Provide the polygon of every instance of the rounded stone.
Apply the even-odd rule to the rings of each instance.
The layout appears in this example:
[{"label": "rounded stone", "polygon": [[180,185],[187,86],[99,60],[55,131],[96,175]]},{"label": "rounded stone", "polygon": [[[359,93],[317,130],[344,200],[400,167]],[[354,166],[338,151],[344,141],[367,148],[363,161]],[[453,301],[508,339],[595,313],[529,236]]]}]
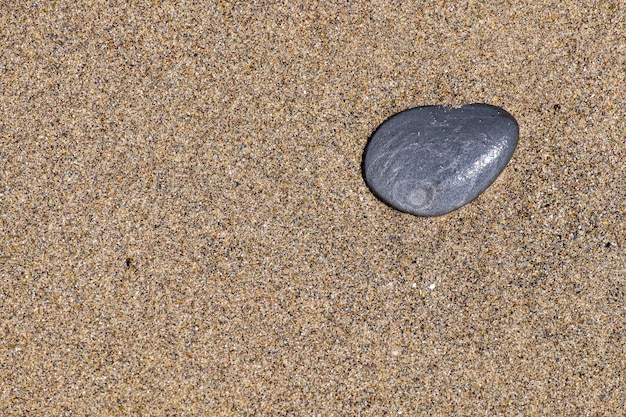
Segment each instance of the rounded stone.
[{"label": "rounded stone", "polygon": [[501,108],[485,104],[469,104],[455,108],[441,106],[425,106],[408,109],[389,118],[379,126],[369,139],[363,154],[362,168],[365,181],[372,192],[385,203],[398,210],[420,216],[436,216],[446,214],[467,204],[476,198],[492,184],[510,160],[516,147],[519,133],[518,124],[510,114]]}]

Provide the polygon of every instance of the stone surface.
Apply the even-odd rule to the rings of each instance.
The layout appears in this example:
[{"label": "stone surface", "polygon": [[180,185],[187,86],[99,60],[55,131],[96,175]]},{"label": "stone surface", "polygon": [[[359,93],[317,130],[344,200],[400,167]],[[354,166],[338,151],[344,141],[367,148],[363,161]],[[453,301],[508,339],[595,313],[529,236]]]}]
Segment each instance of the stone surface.
[{"label": "stone surface", "polygon": [[393,208],[419,216],[436,216],[448,213],[474,200],[498,177],[512,156],[516,146],[519,130],[517,122],[510,114],[501,108],[485,104],[470,104],[456,108],[447,108],[443,106],[428,106],[412,108],[392,116],[380,125],[370,138],[363,154],[363,175],[368,186],[377,197]]}]

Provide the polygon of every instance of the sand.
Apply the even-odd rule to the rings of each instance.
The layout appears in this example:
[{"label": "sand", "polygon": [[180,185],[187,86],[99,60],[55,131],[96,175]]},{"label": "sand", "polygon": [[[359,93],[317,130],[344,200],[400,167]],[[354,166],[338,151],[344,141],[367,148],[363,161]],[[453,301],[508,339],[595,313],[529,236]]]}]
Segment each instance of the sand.
[{"label": "sand", "polygon": [[[0,9],[0,408],[2,416],[136,415],[175,416],[619,415],[626,407],[626,4],[620,1],[308,2],[94,2],[4,2]],[[392,210],[369,193],[361,175],[361,155],[368,138],[381,121],[408,107],[431,104],[458,105],[482,101],[508,110],[520,124],[519,146],[503,174],[476,201],[446,216],[424,219]]]}]

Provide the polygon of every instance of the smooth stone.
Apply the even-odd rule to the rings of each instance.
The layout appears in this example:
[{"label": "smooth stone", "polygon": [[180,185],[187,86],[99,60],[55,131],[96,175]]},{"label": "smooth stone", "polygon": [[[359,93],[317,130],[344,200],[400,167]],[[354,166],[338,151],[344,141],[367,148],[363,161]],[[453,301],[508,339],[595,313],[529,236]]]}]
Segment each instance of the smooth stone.
[{"label": "smooth stone", "polygon": [[362,168],[365,182],[374,194],[388,205],[398,210],[420,216],[436,216],[446,214],[467,204],[476,198],[491,185],[503,170],[512,156],[517,144],[519,129],[517,122],[510,114],[501,108],[485,104],[470,104],[455,108],[441,106],[427,106],[412,108],[394,115],[382,123],[371,136],[363,154]]}]

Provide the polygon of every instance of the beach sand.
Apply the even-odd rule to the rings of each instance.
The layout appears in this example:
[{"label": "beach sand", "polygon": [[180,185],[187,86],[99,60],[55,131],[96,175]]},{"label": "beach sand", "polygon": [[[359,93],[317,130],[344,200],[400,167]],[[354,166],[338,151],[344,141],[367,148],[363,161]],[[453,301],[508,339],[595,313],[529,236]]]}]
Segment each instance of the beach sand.
[{"label": "beach sand", "polygon": [[[626,3],[619,1],[534,1],[384,2],[380,1],[284,2],[188,2],[23,2],[24,6],[4,2],[0,14],[0,414],[5,416],[68,415],[234,416],[559,415],[619,415],[626,407]],[[520,125],[519,145],[504,172],[476,201],[443,217],[421,218],[395,211],[372,196],[361,175],[361,155],[369,136],[380,123],[398,111],[427,104],[458,105],[483,101],[507,109]]]}]

